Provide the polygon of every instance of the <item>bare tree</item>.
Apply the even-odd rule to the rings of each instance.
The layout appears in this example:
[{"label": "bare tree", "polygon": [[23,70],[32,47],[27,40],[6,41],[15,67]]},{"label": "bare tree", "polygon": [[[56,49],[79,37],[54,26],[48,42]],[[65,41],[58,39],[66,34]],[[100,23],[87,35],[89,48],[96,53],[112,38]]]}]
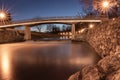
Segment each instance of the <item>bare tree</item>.
[{"label": "bare tree", "polygon": [[41,33],[42,26],[38,25],[36,26],[35,26],[39,33],[40,31]]}]

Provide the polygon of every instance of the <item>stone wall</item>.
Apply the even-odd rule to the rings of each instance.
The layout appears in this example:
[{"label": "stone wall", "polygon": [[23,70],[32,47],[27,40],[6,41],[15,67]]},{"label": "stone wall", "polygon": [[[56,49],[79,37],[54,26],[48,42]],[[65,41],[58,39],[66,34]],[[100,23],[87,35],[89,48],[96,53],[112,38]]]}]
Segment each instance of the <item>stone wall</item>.
[{"label": "stone wall", "polygon": [[14,42],[23,41],[23,37],[20,35],[19,34],[17,31],[9,30],[0,30],[0,43],[7,43]]},{"label": "stone wall", "polygon": [[95,50],[101,58],[101,59],[97,64],[93,65],[93,64],[82,67],[82,69],[78,72],[69,77],[69,79],[67,80],[120,80],[120,18],[119,18],[115,20],[111,20],[103,22],[98,25],[92,29],[88,29],[88,31],[84,34],[87,34],[83,37],[85,38],[84,40],[88,42]]}]

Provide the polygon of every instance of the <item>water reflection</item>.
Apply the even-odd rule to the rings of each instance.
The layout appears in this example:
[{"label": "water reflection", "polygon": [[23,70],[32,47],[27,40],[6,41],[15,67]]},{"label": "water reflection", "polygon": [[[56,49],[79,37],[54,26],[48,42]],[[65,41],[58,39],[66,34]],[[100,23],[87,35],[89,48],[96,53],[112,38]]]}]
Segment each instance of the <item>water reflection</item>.
[{"label": "water reflection", "polygon": [[[86,44],[79,43],[73,44],[69,41],[51,41],[35,42],[31,41],[31,42],[18,43],[12,44],[6,44],[0,45],[0,50],[1,64],[0,68],[1,68],[0,74],[1,78],[0,80],[21,80],[67,80],[68,77],[73,73],[79,70],[82,63],[83,64],[84,62],[85,64],[92,63],[93,60],[91,55],[88,55],[92,53],[93,52],[88,49],[90,48],[85,46]],[[92,62],[89,62],[90,61]]]},{"label": "water reflection", "polygon": [[10,76],[12,75],[11,72],[11,68],[10,55],[8,51],[10,50],[8,49],[4,47],[4,48],[1,49],[2,54],[1,55],[1,76],[3,80],[10,80]]},{"label": "water reflection", "polygon": [[76,66],[83,65],[94,64],[95,57],[93,56],[95,56],[94,53],[95,53],[89,45],[85,43],[79,43],[81,44],[77,43],[76,44],[72,44],[71,48],[72,46],[71,51],[71,56],[69,60],[71,60],[69,62],[71,63],[69,64],[76,65]]}]

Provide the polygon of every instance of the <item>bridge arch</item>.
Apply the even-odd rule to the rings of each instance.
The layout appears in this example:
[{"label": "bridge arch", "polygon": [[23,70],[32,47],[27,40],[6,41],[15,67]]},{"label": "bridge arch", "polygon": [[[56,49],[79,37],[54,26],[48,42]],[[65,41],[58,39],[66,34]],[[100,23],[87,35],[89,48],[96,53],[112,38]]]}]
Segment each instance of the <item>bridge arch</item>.
[{"label": "bridge arch", "polygon": [[89,17],[91,18],[81,18],[83,19],[76,17],[78,18],[74,17],[58,17],[60,18],[50,19],[36,19],[38,20],[34,19],[27,20],[17,21],[13,21],[12,23],[4,25],[0,25],[1,28],[9,28],[10,26],[10,28],[14,27],[23,26],[25,27],[25,40],[27,40],[31,39],[31,35],[30,28],[31,27],[35,25],[45,24],[52,23],[59,23],[66,24],[70,24],[73,26],[71,27],[72,33],[72,39],[75,39],[74,35],[75,37],[75,24],[81,22],[102,22],[102,20],[94,17],[93,18]]}]

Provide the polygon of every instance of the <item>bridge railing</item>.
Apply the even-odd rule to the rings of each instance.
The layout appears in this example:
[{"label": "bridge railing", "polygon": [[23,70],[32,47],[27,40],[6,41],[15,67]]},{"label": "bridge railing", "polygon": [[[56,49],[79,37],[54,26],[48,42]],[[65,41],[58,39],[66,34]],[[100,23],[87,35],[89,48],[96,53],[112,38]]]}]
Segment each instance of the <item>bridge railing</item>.
[{"label": "bridge railing", "polygon": [[[10,23],[9,24],[23,23],[28,22],[42,21],[44,20],[48,21],[46,20],[67,20],[72,19],[70,20],[74,19],[72,20],[76,19],[80,20],[78,19],[101,19],[105,17],[106,16],[88,16],[84,17],[76,16],[57,16],[55,17],[38,17],[31,19],[26,19],[13,21]],[[6,25],[5,23],[4,25]]]},{"label": "bridge railing", "polygon": [[21,23],[30,22],[40,21],[47,20],[45,21],[50,20],[63,20],[76,19],[83,19],[81,17],[77,16],[66,16],[62,17],[64,16],[60,16],[58,17],[38,17],[30,19],[26,19],[13,21],[12,20],[11,24]]},{"label": "bridge railing", "polygon": [[35,21],[46,20],[59,20],[57,19],[61,20],[65,19],[63,20],[72,19],[83,19],[77,16],[63,16],[65,17],[61,16],[57,17],[58,16],[55,17],[37,17],[32,19],[28,19],[20,20],[13,21],[13,23],[17,23],[18,21],[18,23],[23,22],[30,22],[33,21],[31,22]]}]

